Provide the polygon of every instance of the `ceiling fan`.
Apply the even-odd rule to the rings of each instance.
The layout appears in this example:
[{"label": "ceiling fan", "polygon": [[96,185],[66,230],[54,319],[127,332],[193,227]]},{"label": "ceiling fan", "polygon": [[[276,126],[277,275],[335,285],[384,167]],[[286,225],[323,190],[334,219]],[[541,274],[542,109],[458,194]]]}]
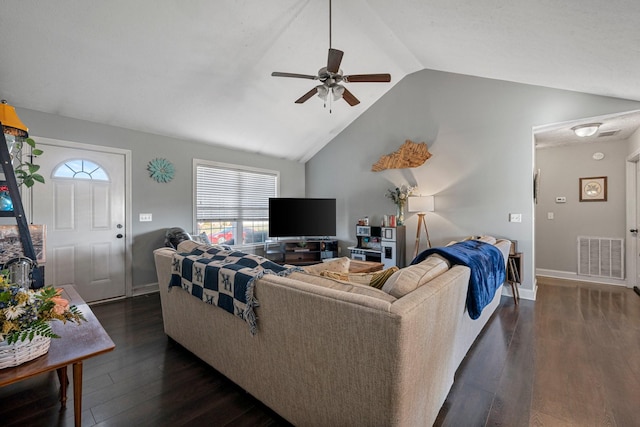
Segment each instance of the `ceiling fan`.
[{"label": "ceiling fan", "polygon": [[390,74],[364,74],[344,75],[340,67],[344,52],[331,47],[331,0],[329,2],[329,46],[327,66],[320,69],[317,75],[311,75],[292,73],[278,72],[274,72],[270,75],[277,77],[283,77],[300,78],[314,80],[318,80],[322,83],[313,88],[295,101],[295,103],[302,104],[316,94],[325,101],[325,106],[329,94],[332,94],[334,100],[344,99],[351,106],[355,106],[361,102],[341,83],[374,82],[390,82],[391,78]]}]

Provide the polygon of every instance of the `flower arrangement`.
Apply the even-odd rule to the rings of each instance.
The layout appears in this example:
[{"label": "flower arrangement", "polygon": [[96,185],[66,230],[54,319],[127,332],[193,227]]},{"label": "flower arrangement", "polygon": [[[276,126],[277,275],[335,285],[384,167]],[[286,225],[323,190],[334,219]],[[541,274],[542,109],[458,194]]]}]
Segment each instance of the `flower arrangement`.
[{"label": "flower arrangement", "polygon": [[392,200],[394,204],[398,206],[406,204],[407,199],[417,187],[413,187],[404,184],[394,189],[388,189],[385,195]]},{"label": "flower arrangement", "polygon": [[404,184],[394,189],[388,189],[385,196],[391,199],[396,206],[397,210],[397,216],[396,221],[397,225],[404,225],[404,209],[407,202],[408,197],[412,194],[416,187],[409,186]]},{"label": "flower arrangement", "polygon": [[27,340],[31,341],[36,336],[59,338],[52,330],[49,321],[59,320],[65,323],[68,321],[78,323],[86,319],[76,306],[70,306],[68,301],[60,296],[63,290],[48,286],[39,289],[27,290],[16,284],[8,283],[5,274],[0,273],[0,342],[5,341],[9,344]]}]

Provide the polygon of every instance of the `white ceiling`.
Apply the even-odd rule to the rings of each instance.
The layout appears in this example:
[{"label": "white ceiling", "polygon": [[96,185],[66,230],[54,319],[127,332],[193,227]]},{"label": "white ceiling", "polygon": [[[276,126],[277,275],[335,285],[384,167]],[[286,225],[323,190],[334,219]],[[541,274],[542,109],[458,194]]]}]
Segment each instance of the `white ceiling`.
[{"label": "white ceiling", "polygon": [[[551,148],[569,145],[592,143],[593,142],[612,142],[628,139],[640,126],[640,111],[631,111],[604,116],[588,118],[570,122],[545,125],[537,127],[534,131],[535,139],[535,145],[537,149]],[[587,124],[600,124],[598,130],[594,135],[586,137],[579,137],[573,132],[572,127]]]},{"label": "white ceiling", "polygon": [[362,103],[352,108],[342,100],[333,104],[331,114],[316,97],[299,106],[293,102],[317,83],[310,80],[270,77],[272,70],[314,75],[326,62],[328,43],[328,0],[215,0],[169,0],[51,1],[25,0],[0,2],[0,97],[19,107],[301,161],[306,161],[407,74],[426,68],[636,100],[640,100],[640,2],[633,0],[532,1],[528,0],[411,0],[393,3],[387,0],[340,0],[333,3],[333,47],[345,51],[342,68],[346,74],[389,72],[393,83],[352,83],[346,85]]}]

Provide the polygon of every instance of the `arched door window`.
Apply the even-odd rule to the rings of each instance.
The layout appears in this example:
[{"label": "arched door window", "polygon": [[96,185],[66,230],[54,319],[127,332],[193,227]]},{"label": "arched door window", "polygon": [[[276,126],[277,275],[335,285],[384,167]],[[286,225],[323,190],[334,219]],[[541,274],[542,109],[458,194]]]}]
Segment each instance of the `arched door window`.
[{"label": "arched door window", "polygon": [[52,178],[60,178],[86,180],[103,181],[110,181],[107,172],[99,165],[92,161],[84,159],[76,159],[67,161],[61,164],[55,168],[52,174]]}]

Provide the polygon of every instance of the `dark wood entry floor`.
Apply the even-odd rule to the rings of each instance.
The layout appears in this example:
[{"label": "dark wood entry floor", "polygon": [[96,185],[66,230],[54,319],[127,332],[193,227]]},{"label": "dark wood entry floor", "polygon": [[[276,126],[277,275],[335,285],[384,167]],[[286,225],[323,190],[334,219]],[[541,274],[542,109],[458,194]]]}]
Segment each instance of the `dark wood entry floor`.
[{"label": "dark wood entry floor", "polygon": [[[640,299],[631,289],[558,281],[539,280],[538,302],[522,300],[517,308],[510,297],[503,297],[500,306],[458,371],[454,385],[436,421],[436,426],[480,426],[491,425],[514,426],[640,426],[640,303]],[[87,361],[84,370],[83,426],[285,426],[289,424],[224,377],[163,335],[159,295],[154,294],[91,307],[116,344],[116,351]],[[2,426],[73,426],[73,410],[59,411],[57,378],[52,374],[37,377],[0,389],[0,418]]]}]

